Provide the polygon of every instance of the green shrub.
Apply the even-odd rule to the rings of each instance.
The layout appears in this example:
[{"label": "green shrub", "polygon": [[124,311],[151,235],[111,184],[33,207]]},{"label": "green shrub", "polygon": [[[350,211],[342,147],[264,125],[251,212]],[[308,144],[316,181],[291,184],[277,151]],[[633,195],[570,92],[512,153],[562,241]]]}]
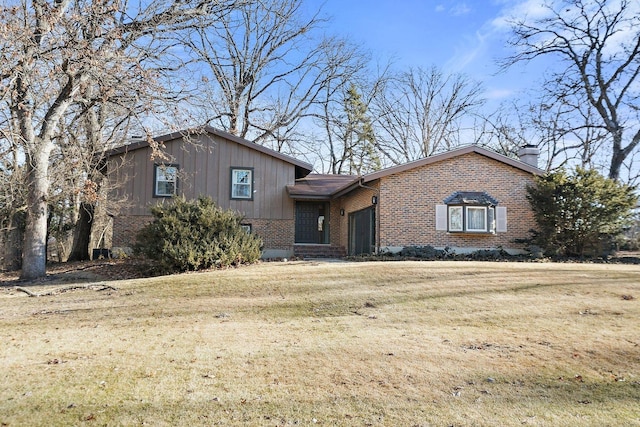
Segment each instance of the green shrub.
[{"label": "green shrub", "polygon": [[161,269],[167,272],[181,272],[243,264],[257,261],[261,254],[262,240],[258,237],[248,233],[241,226],[242,217],[237,212],[221,209],[209,197],[201,197],[194,201],[187,201],[183,198],[175,198],[169,203],[155,206],[151,210],[154,219],[139,232],[133,251],[157,262]]},{"label": "green shrub", "polygon": [[578,168],[574,175],[569,175],[563,170],[538,177],[535,186],[529,187],[527,197],[533,210],[537,226],[530,243],[540,246],[548,256],[592,257],[609,253],[616,239],[629,224],[633,216],[633,209],[638,202],[638,198],[634,192],[635,188],[604,177],[595,171]]}]

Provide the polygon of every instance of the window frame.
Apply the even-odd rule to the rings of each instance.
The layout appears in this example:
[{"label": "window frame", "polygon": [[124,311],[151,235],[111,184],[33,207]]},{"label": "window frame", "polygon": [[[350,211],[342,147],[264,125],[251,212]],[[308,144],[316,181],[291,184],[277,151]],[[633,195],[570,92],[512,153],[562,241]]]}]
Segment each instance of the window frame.
[{"label": "window frame", "polygon": [[[250,167],[230,167],[230,200],[242,200],[249,201],[253,200],[254,180],[254,168]],[[250,183],[241,183],[235,182],[236,172],[249,172],[250,179],[249,177]],[[234,193],[234,189],[236,185],[248,185],[249,190],[248,193],[248,197],[239,196]]]},{"label": "window frame", "polygon": [[[154,166],[153,194],[153,198],[168,198],[176,196],[178,193],[178,184],[179,182],[178,177],[180,168],[178,164],[169,164],[156,163]],[[159,171],[161,171],[164,167],[165,171],[167,168],[171,168],[175,169],[175,175],[174,180],[159,180],[160,176]],[[167,183],[173,183],[173,193],[160,193],[159,190],[158,185],[160,182]],[[166,176],[166,173],[162,173]]]},{"label": "window frame", "polygon": [[[447,208],[447,232],[454,233],[481,234],[496,234],[496,227],[495,206],[487,205],[456,205],[445,205]],[[481,209],[483,212],[483,216],[484,228],[469,228],[469,209]],[[461,228],[452,228],[452,224],[458,221],[452,221],[452,213],[460,211],[461,221]],[[490,211],[493,211],[493,216],[490,215]]]},{"label": "window frame", "polygon": [[[447,231],[452,232],[464,232],[464,206],[458,205],[447,205]],[[452,212],[459,212],[460,217],[458,221],[452,221]],[[456,225],[459,221],[460,226],[459,228],[452,228],[452,224],[456,223]]]},{"label": "window frame", "polygon": [[[484,233],[489,232],[488,217],[488,206],[469,205],[471,206],[465,206],[465,213],[464,217],[465,221],[465,230],[470,233]],[[469,210],[482,210],[483,214],[483,228],[471,228],[470,224],[471,222],[469,219]]]}]

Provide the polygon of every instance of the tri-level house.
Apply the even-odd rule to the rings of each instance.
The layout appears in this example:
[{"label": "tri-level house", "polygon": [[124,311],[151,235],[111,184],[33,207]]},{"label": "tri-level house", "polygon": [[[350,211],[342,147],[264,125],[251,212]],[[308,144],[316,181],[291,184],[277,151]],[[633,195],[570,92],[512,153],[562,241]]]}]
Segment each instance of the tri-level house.
[{"label": "tri-level house", "polygon": [[110,151],[110,161],[113,178],[125,183],[118,191],[129,200],[128,206],[113,218],[113,248],[131,247],[138,230],[151,220],[149,207],[157,203],[167,203],[175,195],[183,195],[190,200],[206,194],[211,197],[223,208],[236,210],[242,214],[247,231],[258,234],[264,241],[263,257],[333,257],[398,250],[404,247],[429,245],[439,248],[448,247],[459,252],[500,247],[513,252],[525,249],[515,240],[528,237],[529,230],[535,227],[532,212],[526,199],[526,189],[542,171],[537,168],[537,148],[524,147],[519,161],[472,145],[361,176],[343,175],[325,175],[312,173],[312,165],[211,127],[156,137],[170,160],[152,161],[150,144],[145,141],[135,142]]}]

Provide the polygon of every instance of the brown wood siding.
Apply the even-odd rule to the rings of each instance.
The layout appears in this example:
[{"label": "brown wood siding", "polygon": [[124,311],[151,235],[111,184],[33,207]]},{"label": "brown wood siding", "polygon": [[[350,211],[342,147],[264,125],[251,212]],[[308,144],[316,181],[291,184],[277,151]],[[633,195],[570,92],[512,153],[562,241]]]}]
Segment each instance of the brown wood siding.
[{"label": "brown wood siding", "polygon": [[[233,209],[243,214],[248,219],[294,219],[294,202],[289,198],[285,187],[295,182],[295,166],[282,160],[254,150],[223,138],[207,134],[195,137],[194,145],[177,140],[167,142],[165,150],[169,158],[165,163],[179,165],[178,193],[191,200],[201,195],[209,195],[224,209]],[[128,195],[130,206],[121,213],[124,215],[149,215],[149,207],[165,199],[153,197],[154,173],[154,164],[159,162],[150,160],[151,150],[147,147],[125,154],[126,166],[117,172],[118,179],[123,179],[128,176],[125,185],[118,193]],[[244,167],[253,169],[254,188],[253,200],[231,200],[230,193],[231,167]],[[114,158],[110,164],[115,165],[121,158]]]}]

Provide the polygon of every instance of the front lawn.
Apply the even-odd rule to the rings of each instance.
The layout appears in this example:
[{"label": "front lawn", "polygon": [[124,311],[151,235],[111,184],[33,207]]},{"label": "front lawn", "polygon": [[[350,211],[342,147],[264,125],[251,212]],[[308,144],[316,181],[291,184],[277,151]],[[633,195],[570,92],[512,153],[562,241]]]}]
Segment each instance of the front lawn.
[{"label": "front lawn", "polygon": [[102,282],[89,288],[44,282],[24,288],[41,297],[30,297],[7,281],[0,288],[0,361],[4,377],[0,389],[0,426],[47,425],[191,425],[284,426],[288,425],[401,426],[546,426],[551,425],[640,426],[640,265],[461,262],[377,262],[349,263],[293,262],[260,264],[237,269],[134,280]]}]

